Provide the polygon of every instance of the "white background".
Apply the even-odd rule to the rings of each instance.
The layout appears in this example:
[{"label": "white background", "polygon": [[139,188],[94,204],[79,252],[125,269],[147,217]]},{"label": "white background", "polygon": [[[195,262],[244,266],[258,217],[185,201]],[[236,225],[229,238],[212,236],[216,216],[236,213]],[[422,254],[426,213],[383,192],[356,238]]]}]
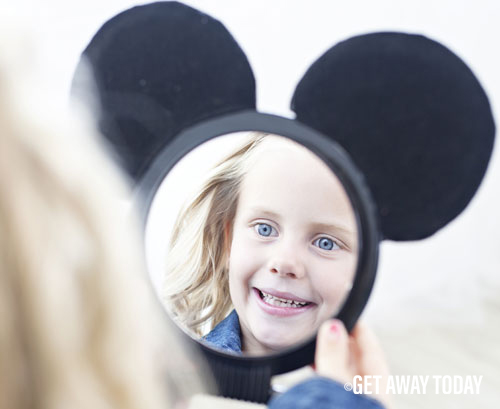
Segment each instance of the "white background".
[{"label": "white background", "polygon": [[[394,372],[399,374],[484,375],[480,396],[396,396],[399,407],[427,408],[432,407],[449,408],[496,407],[493,400],[500,401],[500,183],[500,155],[497,141],[487,175],[478,193],[464,213],[449,225],[429,239],[413,243],[383,243],[376,287],[364,316],[379,335]],[[482,83],[490,98],[497,124],[499,120],[500,92],[500,1],[435,1],[405,2],[396,0],[341,2],[337,1],[233,0],[200,0],[185,2],[222,21],[234,36],[249,58],[257,80],[258,110],[292,117],[288,106],[296,84],[309,65],[333,44],[350,36],[373,31],[394,30],[424,34],[444,44],[466,61]],[[36,31],[45,73],[56,98],[66,98],[74,68],[81,52],[97,29],[111,16],[139,2],[111,0],[60,1],[54,0],[0,0],[3,15],[16,11],[27,25]]]}]

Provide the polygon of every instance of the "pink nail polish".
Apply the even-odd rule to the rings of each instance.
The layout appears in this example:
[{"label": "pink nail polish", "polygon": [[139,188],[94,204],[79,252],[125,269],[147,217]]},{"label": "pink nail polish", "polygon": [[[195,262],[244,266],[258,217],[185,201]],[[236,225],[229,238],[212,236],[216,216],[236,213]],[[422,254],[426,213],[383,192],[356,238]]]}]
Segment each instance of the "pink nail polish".
[{"label": "pink nail polish", "polygon": [[332,323],[331,324],[329,330],[330,336],[335,339],[337,339],[340,335],[340,327],[338,323],[334,322]]}]

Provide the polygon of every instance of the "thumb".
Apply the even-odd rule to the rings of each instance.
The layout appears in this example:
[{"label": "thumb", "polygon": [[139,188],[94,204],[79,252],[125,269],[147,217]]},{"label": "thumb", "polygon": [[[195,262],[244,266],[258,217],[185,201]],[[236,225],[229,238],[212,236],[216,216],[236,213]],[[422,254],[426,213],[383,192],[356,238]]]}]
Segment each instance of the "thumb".
[{"label": "thumb", "polygon": [[317,373],[322,376],[328,377],[341,383],[350,382],[352,378],[349,367],[349,338],[346,330],[343,324],[340,320],[333,319],[325,322],[320,328],[318,333],[315,358],[315,364]]}]

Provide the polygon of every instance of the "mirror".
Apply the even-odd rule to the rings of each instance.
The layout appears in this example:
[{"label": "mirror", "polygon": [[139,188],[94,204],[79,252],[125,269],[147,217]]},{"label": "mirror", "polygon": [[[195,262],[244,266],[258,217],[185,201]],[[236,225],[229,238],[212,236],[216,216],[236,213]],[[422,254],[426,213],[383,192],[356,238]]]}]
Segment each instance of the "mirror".
[{"label": "mirror", "polygon": [[254,356],[278,353],[303,343],[311,338],[323,321],[338,314],[352,288],[358,264],[360,235],[355,209],[341,181],[326,163],[311,151],[294,140],[279,135],[253,131],[226,134],[202,143],[178,160],[161,182],[152,199],[146,222],[145,242],[148,267],[155,290],[172,319],[190,336],[220,351]]}]

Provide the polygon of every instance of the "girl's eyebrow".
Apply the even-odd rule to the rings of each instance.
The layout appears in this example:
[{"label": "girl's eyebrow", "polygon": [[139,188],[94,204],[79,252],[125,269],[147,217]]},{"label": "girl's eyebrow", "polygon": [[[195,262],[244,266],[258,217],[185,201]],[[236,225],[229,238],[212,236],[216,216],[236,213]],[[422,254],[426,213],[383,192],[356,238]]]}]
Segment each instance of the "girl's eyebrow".
[{"label": "girl's eyebrow", "polygon": [[278,222],[281,218],[279,214],[277,213],[264,208],[258,207],[252,207],[251,209],[250,207],[250,212],[252,215],[256,215],[266,217],[268,217]]},{"label": "girl's eyebrow", "polygon": [[341,223],[329,223],[315,222],[311,222],[310,225],[312,229],[317,230],[328,232],[328,231],[333,232],[331,231],[338,233],[349,236],[355,236],[357,233],[357,229],[352,229],[346,226]]}]

